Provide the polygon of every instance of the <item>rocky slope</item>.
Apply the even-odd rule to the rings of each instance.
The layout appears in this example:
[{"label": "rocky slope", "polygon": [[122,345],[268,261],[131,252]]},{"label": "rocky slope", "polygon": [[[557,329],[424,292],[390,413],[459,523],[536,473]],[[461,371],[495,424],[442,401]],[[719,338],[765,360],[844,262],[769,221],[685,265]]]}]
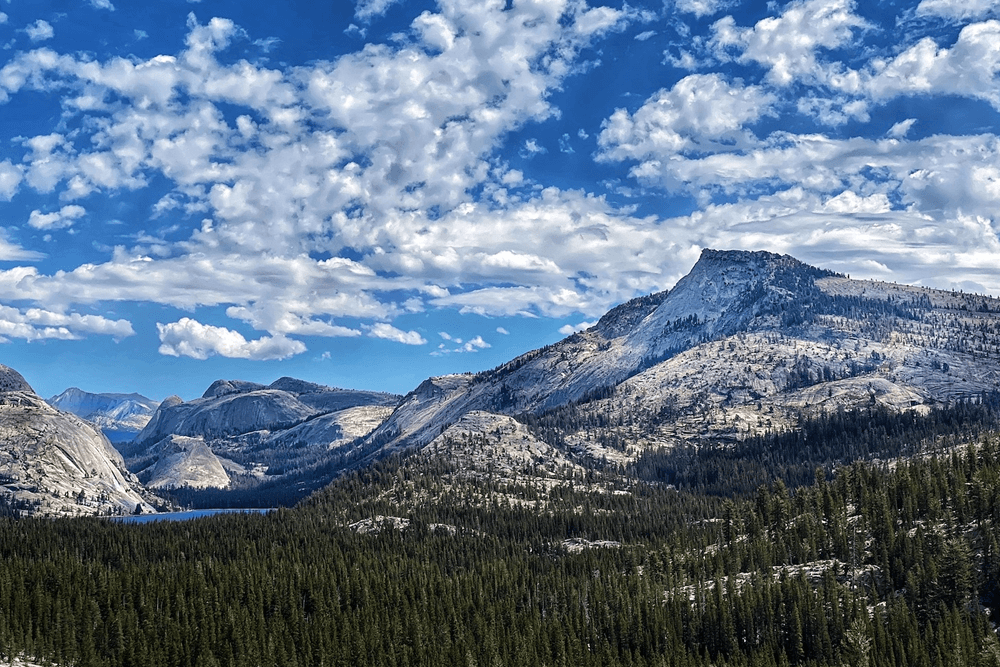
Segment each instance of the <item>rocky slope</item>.
[{"label": "rocky slope", "polygon": [[72,387],[46,401],[57,409],[75,414],[95,424],[114,442],[127,441],[133,439],[146,425],[158,406],[157,402],[136,393],[127,394],[117,393],[91,393]]},{"label": "rocky slope", "polygon": [[517,416],[551,443],[590,460],[628,461],[644,449],[694,441],[724,442],[792,426],[803,415],[880,403],[895,410],[923,410],[1000,388],[1000,299],[851,279],[773,253],[705,250],[692,271],[671,290],[630,301],[610,311],[594,327],[483,373],[430,378],[405,397],[390,417],[369,436],[364,446],[376,452],[425,447],[471,413]]},{"label": "rocky slope", "polygon": [[129,445],[123,448],[131,469],[155,488],[227,488],[236,477],[243,487],[304,470],[326,460],[332,451],[367,434],[387,417],[401,397],[384,393],[337,389],[284,376],[269,385],[237,380],[219,380],[212,384],[201,398],[186,402],[175,396],[163,401],[146,426]]},{"label": "rocky slope", "polygon": [[4,505],[22,513],[49,515],[103,515],[124,514],[154,511],[150,501],[155,499],[143,489],[136,478],[125,467],[122,457],[96,427],[73,414],[57,410],[38,396],[19,373],[0,364],[0,498]]}]

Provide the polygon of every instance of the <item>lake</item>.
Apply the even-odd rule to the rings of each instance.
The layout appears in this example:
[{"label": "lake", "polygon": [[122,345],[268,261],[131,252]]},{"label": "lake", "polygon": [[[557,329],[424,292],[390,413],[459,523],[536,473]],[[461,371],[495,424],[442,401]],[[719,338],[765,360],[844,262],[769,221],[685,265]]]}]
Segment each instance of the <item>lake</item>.
[{"label": "lake", "polygon": [[270,512],[275,508],[238,508],[234,509],[204,509],[175,512],[168,512],[153,514],[132,515],[121,517],[113,517],[113,520],[124,523],[141,524],[158,521],[181,521],[228,513],[257,513],[262,514]]}]

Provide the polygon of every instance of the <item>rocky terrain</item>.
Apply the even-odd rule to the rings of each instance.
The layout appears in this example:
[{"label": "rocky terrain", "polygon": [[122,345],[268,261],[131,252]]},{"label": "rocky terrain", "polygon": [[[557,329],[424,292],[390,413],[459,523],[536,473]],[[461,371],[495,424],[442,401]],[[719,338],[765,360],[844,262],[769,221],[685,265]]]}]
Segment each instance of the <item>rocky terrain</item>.
[{"label": "rocky terrain", "polygon": [[[373,451],[424,449],[473,413],[486,425],[488,415],[514,417],[530,427],[532,435],[561,450],[556,462],[567,456],[576,461],[627,463],[644,451],[694,442],[724,443],[793,427],[804,417],[877,404],[896,411],[925,411],[1000,388],[1000,299],[914,287],[854,280],[806,265],[790,257],[763,252],[705,251],[696,266],[670,290],[630,301],[608,312],[595,326],[487,372],[430,378],[405,397],[390,417],[365,440]],[[517,433],[500,447],[517,452],[522,445]],[[483,436],[496,429],[484,425]]]},{"label": "rocky terrain", "polygon": [[236,380],[219,380],[212,384],[201,398],[186,402],[175,396],[165,399],[133,442],[122,447],[131,469],[152,488],[167,489],[184,487],[226,489],[237,478],[243,488],[306,470],[324,462],[341,447],[370,432],[389,415],[400,397],[385,393],[337,389],[284,376],[269,385]]},{"label": "rocky terrain", "polygon": [[17,512],[47,515],[116,515],[155,511],[151,502],[155,500],[126,468],[122,458],[99,429],[73,414],[58,410],[41,399],[18,372],[5,366],[0,366],[0,498],[4,507]]}]

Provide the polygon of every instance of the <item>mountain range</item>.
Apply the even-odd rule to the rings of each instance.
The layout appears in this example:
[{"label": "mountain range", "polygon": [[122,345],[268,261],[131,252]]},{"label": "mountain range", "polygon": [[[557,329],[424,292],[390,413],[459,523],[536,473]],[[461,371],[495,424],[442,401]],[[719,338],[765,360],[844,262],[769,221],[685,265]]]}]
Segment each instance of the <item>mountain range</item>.
[{"label": "mountain range", "polygon": [[[174,396],[162,402],[131,442],[118,444],[130,468],[147,487],[162,490],[217,489],[214,499],[273,488],[304,495],[340,474],[404,452],[443,465],[459,477],[500,473],[543,489],[596,468],[626,470],[648,454],[689,446],[731,448],[751,439],[798,429],[807,420],[858,409],[921,415],[967,400],[981,401],[1000,390],[1000,299],[898,284],[856,280],[774,253],[705,250],[691,271],[670,290],[636,298],[609,311],[592,327],[487,371],[429,378],[405,396],[338,389],[284,377],[268,385],[232,380],[217,380],[200,399],[185,402]],[[78,412],[105,405],[77,390],[68,390],[51,402]],[[118,396],[119,405],[149,406],[138,399]]]},{"label": "mountain range", "polygon": [[47,400],[49,404],[60,410],[69,412],[85,419],[98,426],[112,442],[130,442],[147,423],[158,406],[157,402],[137,393],[92,393],[73,387]]}]

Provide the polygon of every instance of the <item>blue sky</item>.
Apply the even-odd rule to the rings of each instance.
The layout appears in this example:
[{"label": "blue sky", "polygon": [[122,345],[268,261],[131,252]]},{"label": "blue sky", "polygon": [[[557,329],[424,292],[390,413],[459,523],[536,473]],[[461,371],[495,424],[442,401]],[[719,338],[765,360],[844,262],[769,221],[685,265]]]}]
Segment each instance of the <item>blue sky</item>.
[{"label": "blue sky", "polygon": [[46,397],[69,387],[194,398],[218,377],[269,381],[286,374],[331,385],[405,392],[430,375],[488,368],[587,325],[616,303],[674,285],[706,247],[773,250],[849,275],[1000,295],[1000,1],[980,0],[736,2],[693,0],[590,4],[581,0],[396,2],[392,0],[251,2],[162,0],[0,1],[0,361],[19,370]]}]

